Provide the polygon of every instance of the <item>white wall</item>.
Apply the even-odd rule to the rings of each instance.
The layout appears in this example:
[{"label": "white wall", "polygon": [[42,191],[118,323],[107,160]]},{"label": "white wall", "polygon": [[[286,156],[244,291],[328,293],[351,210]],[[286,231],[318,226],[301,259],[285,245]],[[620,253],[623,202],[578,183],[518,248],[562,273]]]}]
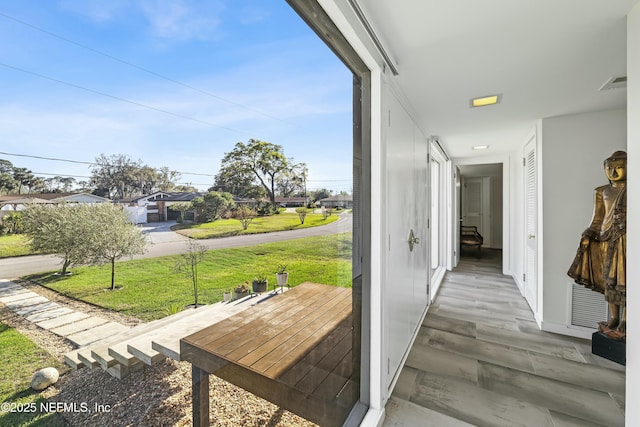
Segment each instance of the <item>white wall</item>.
[{"label": "white wall", "polygon": [[640,289],[640,264],[634,261],[640,259],[640,208],[640,192],[636,191],[640,187],[640,119],[640,62],[640,1],[633,9],[628,17],[627,28],[628,33],[627,42],[627,66],[628,86],[627,90],[628,138],[628,186],[636,190],[628,192],[627,259],[627,281],[630,285],[628,291],[627,367],[626,376],[627,381],[626,400],[626,426],[631,427],[640,425],[640,395]]},{"label": "white wall", "polygon": [[553,117],[542,120],[539,157],[542,170],[542,205],[543,221],[539,230],[543,252],[538,256],[543,265],[543,275],[539,279],[538,286],[543,286],[543,329],[558,332],[568,325],[569,295],[568,288],[572,282],[566,273],[575,255],[582,231],[589,225],[593,210],[593,190],[597,187],[608,183],[603,168],[603,161],[617,150],[626,150],[627,135],[626,110],[609,111]]}]

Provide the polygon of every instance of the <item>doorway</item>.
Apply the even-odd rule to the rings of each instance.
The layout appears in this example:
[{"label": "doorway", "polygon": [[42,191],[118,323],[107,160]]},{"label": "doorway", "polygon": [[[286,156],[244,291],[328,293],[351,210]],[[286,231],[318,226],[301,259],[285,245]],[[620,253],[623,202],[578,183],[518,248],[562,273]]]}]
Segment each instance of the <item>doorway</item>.
[{"label": "doorway", "polygon": [[[490,164],[468,165],[459,165],[460,177],[460,207],[459,220],[462,225],[476,226],[484,241],[483,247],[498,250],[503,250],[503,196],[504,192],[503,183],[503,163],[492,163]],[[464,249],[460,248],[462,256]]]}]

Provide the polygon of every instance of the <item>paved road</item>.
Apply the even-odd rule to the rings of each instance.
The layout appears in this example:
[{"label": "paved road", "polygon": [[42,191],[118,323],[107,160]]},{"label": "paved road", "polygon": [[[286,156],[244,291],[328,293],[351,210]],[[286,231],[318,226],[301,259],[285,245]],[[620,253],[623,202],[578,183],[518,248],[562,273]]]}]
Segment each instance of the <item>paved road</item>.
[{"label": "paved road", "polygon": [[[303,229],[260,234],[229,237],[217,239],[199,240],[199,242],[210,249],[230,248],[248,246],[265,243],[289,240],[300,238],[326,235],[352,231],[352,214],[341,214],[339,220],[328,225]],[[171,223],[154,223],[143,226],[143,232],[149,235],[149,243],[145,254],[133,258],[151,258],[182,253],[186,251],[189,239],[169,230]],[[36,255],[30,256],[0,259],[0,279],[14,279],[24,275],[53,270],[60,268],[61,259],[53,255]]]}]

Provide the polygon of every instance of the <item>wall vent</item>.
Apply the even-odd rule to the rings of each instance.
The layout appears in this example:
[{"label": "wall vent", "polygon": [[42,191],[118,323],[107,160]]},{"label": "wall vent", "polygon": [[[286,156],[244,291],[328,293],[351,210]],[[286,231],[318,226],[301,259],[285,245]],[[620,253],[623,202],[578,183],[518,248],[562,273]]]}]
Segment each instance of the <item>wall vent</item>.
[{"label": "wall vent", "polygon": [[627,76],[619,76],[615,77],[612,77],[606,81],[604,85],[599,89],[600,91],[613,89],[626,88],[627,86]]},{"label": "wall vent", "polygon": [[584,327],[596,330],[598,322],[608,320],[608,305],[603,295],[582,286],[572,283],[572,298],[571,325]]}]

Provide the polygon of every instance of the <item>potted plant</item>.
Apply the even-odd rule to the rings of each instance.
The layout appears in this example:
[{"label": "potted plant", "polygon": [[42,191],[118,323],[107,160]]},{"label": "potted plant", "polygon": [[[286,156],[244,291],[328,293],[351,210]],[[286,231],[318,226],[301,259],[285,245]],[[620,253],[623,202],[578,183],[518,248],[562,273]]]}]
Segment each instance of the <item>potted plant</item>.
[{"label": "potted plant", "polygon": [[267,291],[268,287],[268,280],[265,274],[260,273],[254,277],[252,284],[253,293],[259,293]]},{"label": "potted plant", "polygon": [[244,297],[248,295],[249,293],[249,289],[248,282],[247,282],[240,284],[234,288],[234,299],[239,299]]},{"label": "potted plant", "polygon": [[227,289],[223,291],[223,300],[224,302],[228,302],[231,301],[233,293],[229,290]]},{"label": "potted plant", "polygon": [[276,271],[276,275],[278,286],[283,287],[287,285],[288,281],[288,277],[289,273],[285,270],[287,269],[287,264],[279,264],[277,267]]}]

